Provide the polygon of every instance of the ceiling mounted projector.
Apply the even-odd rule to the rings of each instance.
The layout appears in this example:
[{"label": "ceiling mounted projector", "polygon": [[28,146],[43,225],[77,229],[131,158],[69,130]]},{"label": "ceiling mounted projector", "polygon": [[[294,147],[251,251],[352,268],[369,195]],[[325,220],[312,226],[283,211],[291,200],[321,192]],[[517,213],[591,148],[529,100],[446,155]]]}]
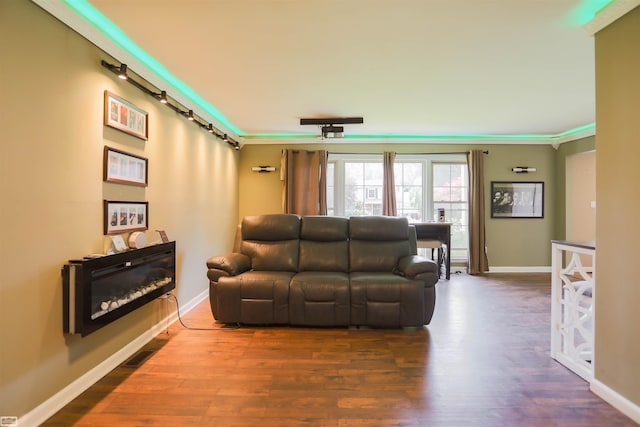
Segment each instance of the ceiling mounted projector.
[{"label": "ceiling mounted projector", "polygon": [[340,138],[343,136],[344,128],[343,126],[337,126],[335,125],[348,124],[363,124],[363,117],[327,117],[325,118],[300,118],[300,125],[317,125],[321,126],[321,130],[322,138]]},{"label": "ceiling mounted projector", "polygon": [[323,138],[339,138],[343,136],[344,128],[343,126],[326,125],[321,128]]}]

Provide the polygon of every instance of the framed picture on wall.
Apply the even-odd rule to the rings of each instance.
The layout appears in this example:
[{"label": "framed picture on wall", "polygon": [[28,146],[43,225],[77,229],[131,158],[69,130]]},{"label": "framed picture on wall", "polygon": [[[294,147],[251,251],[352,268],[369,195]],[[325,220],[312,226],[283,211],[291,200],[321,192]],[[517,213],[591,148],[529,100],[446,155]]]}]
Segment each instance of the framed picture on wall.
[{"label": "framed picture on wall", "polygon": [[148,182],[148,159],[106,146],[104,148],[103,171],[103,180],[109,182],[113,182],[141,186],[147,186]]},{"label": "framed picture on wall", "polygon": [[521,182],[499,181],[491,181],[491,218],[543,218],[544,214],[544,182]]},{"label": "framed picture on wall", "polygon": [[117,129],[146,141],[148,138],[148,113],[120,97],[110,92],[105,90],[104,95],[104,125]]},{"label": "framed picture on wall", "polygon": [[114,201],[104,200],[104,235],[125,233],[135,231],[142,231],[148,229],[148,202]]}]

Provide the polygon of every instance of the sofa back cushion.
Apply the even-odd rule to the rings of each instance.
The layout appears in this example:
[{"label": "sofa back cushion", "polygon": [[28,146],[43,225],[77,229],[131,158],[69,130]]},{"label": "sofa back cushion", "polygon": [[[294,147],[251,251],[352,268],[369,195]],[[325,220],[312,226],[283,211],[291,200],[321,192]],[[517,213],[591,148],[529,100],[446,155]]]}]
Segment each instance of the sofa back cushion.
[{"label": "sofa back cushion", "polygon": [[409,227],[408,220],[403,217],[371,216],[367,217],[350,217],[349,222],[349,255],[350,265],[349,272],[391,272],[397,267],[399,258],[412,254],[409,237]]},{"label": "sofa back cushion", "polygon": [[317,271],[348,272],[348,219],[340,217],[316,216],[304,216],[301,220],[299,271]]},{"label": "sofa back cushion", "polygon": [[299,256],[300,216],[288,214],[274,214],[269,215],[248,216],[243,219],[241,226],[242,239],[241,246],[241,252],[250,257],[252,269],[258,271],[284,271],[297,272]]}]

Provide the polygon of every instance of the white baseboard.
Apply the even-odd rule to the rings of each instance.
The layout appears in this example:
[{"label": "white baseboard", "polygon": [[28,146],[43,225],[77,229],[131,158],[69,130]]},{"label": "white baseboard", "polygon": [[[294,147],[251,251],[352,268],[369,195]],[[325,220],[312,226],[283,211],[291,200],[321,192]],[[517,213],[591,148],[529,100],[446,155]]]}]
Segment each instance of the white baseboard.
[{"label": "white baseboard", "polygon": [[[172,324],[178,320],[178,311],[174,309],[169,315],[96,366],[51,397],[40,405],[18,419],[18,426],[36,426],[41,424],[106,375],[129,358],[159,334],[166,329],[167,325]],[[202,301],[208,298],[209,290],[207,289],[180,307],[181,316],[190,311]]]},{"label": "white baseboard", "polygon": [[590,390],[595,394],[607,402],[637,423],[640,424],[640,407],[627,399],[601,382],[596,379],[593,379],[590,384]]},{"label": "white baseboard", "polygon": [[509,266],[505,267],[495,266],[489,266],[489,273],[551,273],[551,266]]}]

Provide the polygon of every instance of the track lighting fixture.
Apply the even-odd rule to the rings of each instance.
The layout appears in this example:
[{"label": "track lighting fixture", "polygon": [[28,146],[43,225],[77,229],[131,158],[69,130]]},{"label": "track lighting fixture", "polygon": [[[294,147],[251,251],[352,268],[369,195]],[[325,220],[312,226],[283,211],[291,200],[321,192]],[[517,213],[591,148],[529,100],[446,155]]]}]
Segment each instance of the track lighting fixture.
[{"label": "track lighting fixture", "polygon": [[120,65],[119,69],[118,78],[123,79],[121,80],[126,80],[128,79],[127,72],[127,65],[123,63],[123,64]]},{"label": "track lighting fixture", "polygon": [[100,64],[115,74],[121,79],[125,80],[143,92],[153,97],[179,114],[206,130],[214,136],[219,139],[234,147],[236,151],[240,150],[240,146],[238,142],[228,137],[227,133],[222,133],[211,124],[201,120],[201,117],[195,115],[192,109],[185,110],[185,105],[170,103],[165,90],[154,91],[153,85],[144,79],[142,83],[131,78],[127,75],[128,68],[126,64],[122,63],[118,66],[114,65],[102,60]]}]

